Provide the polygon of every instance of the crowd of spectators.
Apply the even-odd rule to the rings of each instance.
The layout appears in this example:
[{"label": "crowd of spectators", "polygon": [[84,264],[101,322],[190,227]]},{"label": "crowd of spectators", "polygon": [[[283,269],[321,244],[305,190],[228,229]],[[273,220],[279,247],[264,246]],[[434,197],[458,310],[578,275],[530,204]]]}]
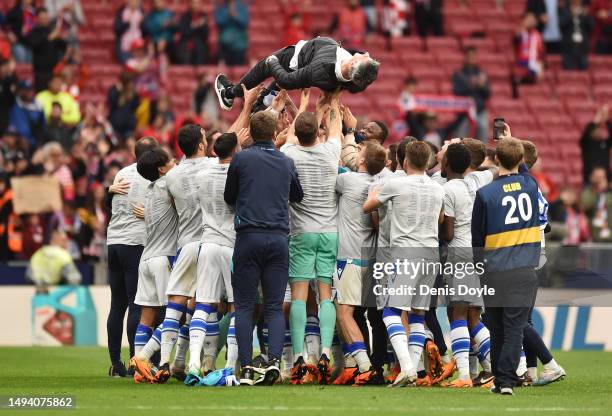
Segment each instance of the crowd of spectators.
[{"label": "crowd of spectators", "polygon": [[[115,35],[114,55],[123,68],[115,83],[108,89],[105,102],[89,103],[80,101],[81,91],[91,85],[89,69],[83,62],[79,32],[88,21],[80,0],[16,0],[11,8],[0,10],[0,225],[0,260],[29,258],[58,228],[68,235],[69,250],[75,259],[104,258],[104,234],[109,215],[104,205],[104,191],[121,167],[132,162],[135,138],[146,133],[181,157],[176,141],[178,128],[193,121],[214,133],[226,128],[216,115],[210,74],[199,73],[190,114],[176,114],[167,87],[168,65],[247,64],[251,2],[247,0],[217,0],[211,10],[203,0],[190,0],[179,13],[171,11],[165,0],[125,0],[116,11],[111,29]],[[588,69],[589,53],[612,54],[612,0],[528,0],[524,18],[514,37],[516,61],[512,81],[517,96],[520,83],[536,83],[546,72],[546,54],[561,54],[564,69]],[[445,36],[442,0],[346,0],[327,28],[318,26],[317,16],[313,14],[312,1],[279,0],[280,14],[271,18],[282,19],[282,44],[292,44],[320,33],[335,37],[347,48],[363,49],[371,34],[382,34],[388,37],[413,36]],[[533,172],[550,202],[554,220],[567,224],[567,232],[562,238],[568,245],[588,241],[611,241],[607,219],[612,213],[612,195],[609,191],[612,128],[607,108],[603,108],[586,127],[581,140],[585,191],[564,187],[560,189],[536,165]],[[454,96],[473,98],[474,115],[460,114],[449,122],[434,111],[405,112],[409,133],[438,147],[444,138],[472,134],[483,139],[490,136],[487,106],[491,91],[488,75],[479,65],[478,49],[466,48],[464,63],[449,79]],[[54,176],[60,184],[63,207],[58,213],[15,215],[12,209],[11,177],[44,173]],[[419,82],[413,76],[407,78],[401,101],[409,102]],[[32,79],[18,79],[15,69],[16,63],[31,65]]]}]

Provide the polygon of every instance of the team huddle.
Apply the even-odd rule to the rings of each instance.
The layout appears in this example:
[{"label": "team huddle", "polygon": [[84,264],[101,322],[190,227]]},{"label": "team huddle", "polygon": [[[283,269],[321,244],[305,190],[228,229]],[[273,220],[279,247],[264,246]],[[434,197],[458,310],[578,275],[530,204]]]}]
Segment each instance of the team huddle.
[{"label": "team huddle", "polygon": [[[136,147],[137,163],[120,170],[110,191],[113,195],[109,232],[143,242],[135,303],[142,307],[134,342],[135,352],[130,361],[136,383],[165,383],[172,376],[189,385],[308,384],[475,387],[480,385],[508,395],[516,385],[543,385],[566,377],[528,320],[535,301],[535,275],[543,264],[547,204],[527,170],[538,158],[533,143],[512,138],[508,126],[492,157],[480,141],[468,138],[447,140],[441,149],[408,136],[389,151],[382,146],[388,132],[382,122],[372,122],[356,132],[357,122],[349,108],[340,104],[340,91],[321,94],[314,112],[309,112],[310,90],[303,90],[298,108],[282,89],[266,110],[251,111],[262,88],[244,91],[244,109],[228,133],[207,135],[199,125],[185,125],[179,132],[178,143],[185,156],[178,164],[152,138],[141,138]],[[261,354],[252,361],[240,358],[233,296],[242,276],[236,269],[236,231],[245,219],[236,213],[235,183],[245,162],[235,157],[261,142],[272,142],[268,151],[281,153],[295,172],[289,192],[288,281],[284,298],[285,334],[281,358],[268,354],[268,325],[265,304],[255,308],[250,329],[257,328]],[[487,279],[505,282],[509,271],[534,287],[523,316],[503,316],[506,304],[487,306],[480,293],[447,290],[448,296],[436,296],[432,288],[456,288],[460,285],[480,288],[480,275],[471,272],[459,279],[452,273],[440,273],[423,268],[409,276],[387,267],[382,276],[373,277],[374,264],[391,264],[400,258],[415,262],[473,262],[483,256]],[[437,305],[446,305],[450,329],[449,352],[436,313]],[[522,345],[504,342],[504,331],[519,331]],[[225,368],[216,369],[217,357],[225,346]],[[266,286],[263,281],[258,298],[264,304]],[[543,363],[544,371],[537,375],[537,359]]]}]

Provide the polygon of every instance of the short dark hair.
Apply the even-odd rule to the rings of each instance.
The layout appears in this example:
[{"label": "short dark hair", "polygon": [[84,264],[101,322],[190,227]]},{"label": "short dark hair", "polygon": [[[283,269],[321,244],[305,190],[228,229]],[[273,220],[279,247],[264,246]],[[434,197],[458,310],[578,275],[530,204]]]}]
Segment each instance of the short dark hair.
[{"label": "short dark hair", "polygon": [[378,125],[378,126],[381,130],[381,134],[378,138],[379,143],[382,144],[384,143],[388,136],[388,129],[384,122],[383,122],[379,120],[374,120],[373,122]]},{"label": "short dark hair", "polygon": [[406,158],[412,167],[418,170],[426,170],[429,160],[431,152],[430,148],[426,142],[420,141],[415,141],[410,143],[406,147]]},{"label": "short dark hair", "polygon": [[59,107],[61,111],[63,109],[61,103],[57,101],[53,101],[55,102],[52,102],[52,107]]},{"label": "short dark hair", "polygon": [[534,143],[528,140],[522,140],[524,151],[524,161],[528,168],[531,169],[538,159],[538,152],[536,147]]},{"label": "short dark hair", "polygon": [[479,167],[484,161],[486,156],[486,148],[485,144],[481,141],[473,138],[465,138],[461,141],[467,148],[469,150],[471,159],[471,167],[475,169]]},{"label": "short dark hair", "polygon": [[366,143],[364,154],[365,163],[366,169],[369,174],[373,176],[381,172],[386,164],[387,156],[385,148],[381,145],[370,141]]},{"label": "short dark hair", "polygon": [[250,134],[252,138],[255,142],[262,141],[266,141],[273,140],[276,127],[276,119],[270,112],[266,111],[261,111],[252,115],[250,122]]},{"label": "short dark hair", "polygon": [[156,180],[160,177],[159,168],[163,167],[169,162],[170,158],[167,152],[162,147],[158,146],[142,154],[137,163],[137,171],[142,177],[152,182]]},{"label": "short dark hair", "polygon": [[453,172],[457,174],[463,174],[467,170],[470,165],[471,161],[470,153],[466,146],[459,143],[454,143],[449,145],[446,151],[446,159],[448,168]]},{"label": "short dark hair", "polygon": [[198,125],[194,124],[187,124],[182,127],[179,131],[178,136],[178,141],[179,147],[186,157],[192,157],[197,153],[198,149],[200,143],[204,143],[205,139],[204,135],[202,133],[202,127]]},{"label": "short dark hair", "polygon": [[298,140],[301,145],[310,145],[314,143],[317,139],[318,131],[317,119],[314,113],[310,112],[303,112],[296,117],[295,124],[295,135],[297,136]]},{"label": "short dark hair", "polygon": [[224,133],[219,136],[215,141],[214,146],[214,150],[219,159],[224,159],[228,157],[232,154],[233,149],[237,146],[238,141],[236,133]]},{"label": "short dark hair", "polygon": [[502,167],[508,170],[512,170],[520,164],[524,156],[524,150],[522,142],[520,140],[512,138],[506,138],[498,142],[496,150],[496,157]]},{"label": "short dark hair", "polygon": [[397,148],[397,157],[398,165],[402,170],[403,168],[404,162],[406,154],[406,149],[407,145],[417,140],[415,137],[411,136],[406,136],[405,138],[401,140]]},{"label": "short dark hair", "polygon": [[158,146],[158,142],[155,138],[148,136],[144,136],[136,142],[135,147],[135,156],[137,160],[146,152]]}]

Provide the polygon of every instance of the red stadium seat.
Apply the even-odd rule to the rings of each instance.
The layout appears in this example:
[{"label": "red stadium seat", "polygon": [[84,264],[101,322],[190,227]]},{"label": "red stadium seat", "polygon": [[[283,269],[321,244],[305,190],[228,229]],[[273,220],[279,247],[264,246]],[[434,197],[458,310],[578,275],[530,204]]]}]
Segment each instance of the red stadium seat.
[{"label": "red stadium seat", "polygon": [[459,43],[455,37],[427,37],[425,41],[426,50],[431,51],[442,51],[440,50],[446,51],[450,50],[451,51],[455,51],[459,50]]},{"label": "red stadium seat", "polygon": [[423,51],[423,43],[420,37],[397,37],[391,38],[391,44],[392,50],[403,55],[405,53],[417,53]]},{"label": "red stadium seat", "polygon": [[[461,18],[459,19],[448,22],[449,32],[461,37],[468,36],[472,36],[485,33],[485,27],[480,21]],[[472,19],[475,17],[472,15]]]},{"label": "red stadium seat", "polygon": [[585,101],[589,99],[590,93],[589,88],[584,85],[574,85],[570,83],[561,83],[556,86],[556,92],[559,97],[565,100],[581,100]]},{"label": "red stadium seat", "polygon": [[557,79],[560,84],[586,85],[590,84],[590,76],[589,72],[585,71],[574,71],[560,70],[556,72]]},{"label": "red stadium seat", "polygon": [[595,88],[600,84],[605,84],[612,85],[612,71],[609,67],[608,70],[600,70],[592,71],[592,77],[594,84],[597,84],[593,87]]}]

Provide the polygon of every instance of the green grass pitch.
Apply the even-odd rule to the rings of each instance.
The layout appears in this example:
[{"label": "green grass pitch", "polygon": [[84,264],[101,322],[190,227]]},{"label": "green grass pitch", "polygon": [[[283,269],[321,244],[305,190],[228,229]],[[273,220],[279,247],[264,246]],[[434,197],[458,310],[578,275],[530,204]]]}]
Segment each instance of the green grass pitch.
[{"label": "green grass pitch", "polygon": [[4,375],[0,384],[0,396],[40,395],[75,395],[77,408],[73,410],[0,410],[0,414],[33,415],[53,414],[80,415],[226,415],[310,415],[341,416],[418,414],[425,415],[471,415],[476,416],[496,414],[612,415],[612,352],[556,352],[555,358],[566,369],[568,376],[565,380],[545,387],[516,388],[514,397],[494,395],[481,388],[454,390],[439,388],[413,388],[391,389],[383,387],[303,386],[189,388],[174,380],[165,385],[135,385],[131,379],[109,378],[106,374],[108,362],[105,348],[66,347],[62,348],[0,348],[0,354]]}]

